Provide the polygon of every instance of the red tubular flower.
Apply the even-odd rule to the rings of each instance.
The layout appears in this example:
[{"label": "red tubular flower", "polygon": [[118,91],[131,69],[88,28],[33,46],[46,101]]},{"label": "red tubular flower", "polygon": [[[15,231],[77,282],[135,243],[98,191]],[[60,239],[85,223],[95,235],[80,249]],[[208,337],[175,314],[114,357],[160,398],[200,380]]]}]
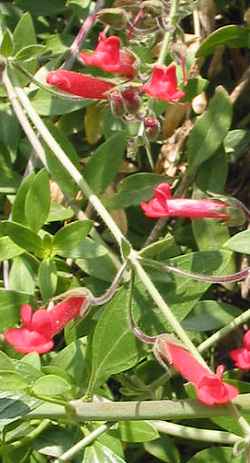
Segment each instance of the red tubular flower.
[{"label": "red tubular flower", "polygon": [[238,348],[231,351],[230,350],[230,355],[231,359],[235,362],[235,366],[240,369],[243,370],[250,370],[250,330],[248,330],[245,334],[243,338],[243,347]]},{"label": "red tubular flower", "polygon": [[172,198],[170,185],[166,183],[161,183],[154,190],[155,196],[148,202],[142,202],[141,207],[148,218],[171,217],[187,217],[192,219],[203,218],[211,218],[225,220],[229,220],[229,215],[227,211],[227,204],[221,200],[211,199],[203,199],[197,200],[181,198]]},{"label": "red tubular flower", "polygon": [[96,67],[110,73],[123,75],[129,78],[133,78],[135,74],[135,57],[131,54],[121,49],[121,43],[119,37],[115,36],[105,37],[105,34],[101,33],[99,35],[99,41],[97,46],[95,50],[91,53],[87,53],[85,52],[80,54],[80,57],[84,64],[91,66]]},{"label": "red tubular flower", "polygon": [[40,309],[33,313],[30,305],[26,304],[22,305],[21,310],[21,327],[7,329],[4,334],[4,340],[8,343],[18,352],[23,353],[36,352],[40,354],[50,351],[54,347],[53,337],[65,327],[68,322],[78,317],[88,306],[88,302],[87,297],[70,297],[59,303],[50,310]]},{"label": "red tubular flower", "polygon": [[178,89],[177,84],[176,67],[174,64],[167,67],[160,65],[156,65],[154,66],[150,80],[143,86],[143,91],[148,95],[156,99],[157,99],[169,102],[178,102],[185,94],[182,90]]},{"label": "red tubular flower", "polygon": [[66,70],[60,69],[58,70],[49,72],[47,76],[47,83],[65,92],[87,99],[108,99],[107,91],[108,93],[115,85],[111,83],[102,79],[96,78],[92,76]]},{"label": "red tubular flower", "polygon": [[212,373],[209,369],[200,364],[185,347],[177,344],[168,337],[163,335],[158,341],[157,349],[162,359],[166,359],[183,377],[193,384],[195,388],[198,400],[205,404],[210,406],[224,404],[228,403],[238,395],[238,390],[234,386],[227,384],[222,381],[222,376],[224,368],[221,366],[217,368],[216,374]]}]

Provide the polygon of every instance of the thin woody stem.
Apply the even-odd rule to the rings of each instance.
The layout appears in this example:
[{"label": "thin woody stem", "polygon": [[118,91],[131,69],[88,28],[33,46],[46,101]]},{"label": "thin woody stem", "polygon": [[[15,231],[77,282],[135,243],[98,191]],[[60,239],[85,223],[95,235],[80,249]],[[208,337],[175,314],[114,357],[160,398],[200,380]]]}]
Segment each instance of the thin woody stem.
[{"label": "thin woody stem", "polygon": [[250,319],[250,309],[249,309],[244,312],[244,313],[237,317],[231,322],[227,325],[219,330],[208,338],[198,346],[198,348],[199,352],[203,352],[210,348],[210,347],[219,342],[222,338],[226,336],[233,330]]},{"label": "thin woody stem", "polygon": [[60,456],[55,462],[56,463],[65,462],[69,461],[80,451],[92,443],[99,437],[110,429],[114,424],[112,423],[106,423],[104,424],[103,424],[86,436],[76,444]]},{"label": "thin woody stem", "polygon": [[96,16],[97,12],[103,8],[105,4],[105,0],[97,0],[95,8],[92,14],[89,15],[84,22],[80,29],[71,46],[69,51],[69,55],[65,62],[62,66],[62,68],[67,69],[71,69],[76,59],[85,40],[88,33],[96,21]]},{"label": "thin woody stem", "polygon": [[144,333],[138,326],[135,321],[133,315],[133,305],[132,307],[133,299],[133,294],[134,284],[135,274],[133,270],[131,272],[130,284],[129,293],[128,309],[128,313],[129,325],[132,332],[139,340],[147,344],[154,345],[157,340],[158,336],[149,336]]},{"label": "thin woody stem", "polygon": [[[164,36],[160,52],[159,57],[157,61],[157,64],[163,65],[165,63],[165,59],[167,54],[169,50],[169,45],[172,34],[172,31],[167,31]],[[178,6],[178,0],[172,0],[171,3],[171,7],[169,15],[169,21],[170,27],[174,28],[175,24],[175,20]]]},{"label": "thin woody stem", "polygon": [[154,426],[159,432],[163,433],[177,437],[181,437],[183,439],[187,439],[206,442],[214,442],[221,443],[234,444],[241,441],[241,438],[235,434],[230,433],[223,431],[219,431],[197,428],[182,425],[164,421],[154,421]]},{"label": "thin woody stem", "polygon": [[[207,406],[194,399],[176,400],[140,401],[114,402],[83,402],[82,399],[69,402],[70,411],[68,418],[72,423],[72,416],[74,416],[75,422],[82,423],[89,421],[111,421],[158,420],[181,420],[224,416],[230,416],[231,413],[228,407],[219,405],[215,407]],[[56,420],[67,419],[67,411],[63,405],[48,403],[42,400],[39,406],[31,410],[23,419],[30,420],[37,418],[48,418],[51,420]],[[234,404],[240,407],[238,408],[247,413],[250,411],[249,394],[241,394],[234,400]]]},{"label": "thin woody stem", "polygon": [[143,260],[143,265],[151,267],[157,269],[161,271],[171,272],[184,277],[189,277],[199,281],[215,283],[237,282],[247,278],[250,271],[250,266],[238,272],[232,274],[226,275],[220,275],[216,276],[197,273],[184,270],[179,268],[146,258],[142,258]]},{"label": "thin woody stem", "polygon": [[118,271],[110,287],[100,296],[96,297],[92,295],[91,298],[90,303],[94,305],[102,305],[111,300],[122,278],[127,267],[127,262],[124,262],[123,264]]}]

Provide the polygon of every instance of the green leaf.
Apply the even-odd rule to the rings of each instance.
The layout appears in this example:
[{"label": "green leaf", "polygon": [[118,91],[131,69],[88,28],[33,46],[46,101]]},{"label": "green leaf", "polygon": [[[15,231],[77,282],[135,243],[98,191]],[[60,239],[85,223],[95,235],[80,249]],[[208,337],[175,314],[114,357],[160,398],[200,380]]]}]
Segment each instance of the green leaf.
[{"label": "green leaf", "polygon": [[196,53],[196,57],[207,56],[213,53],[216,47],[224,45],[234,48],[249,48],[250,40],[250,27],[244,27],[236,25],[230,25],[219,28],[208,36],[203,42]]},{"label": "green leaf", "polygon": [[150,442],[146,442],[144,445],[145,450],[159,460],[164,462],[167,463],[179,463],[180,459],[179,453],[172,439],[166,435],[163,436],[165,437],[160,437],[160,438]]},{"label": "green leaf", "polygon": [[22,394],[20,393],[12,393],[4,392],[0,394],[0,427],[2,430],[4,426],[23,417],[36,408],[39,404],[38,400]]},{"label": "green leaf", "polygon": [[[220,249],[229,238],[229,231],[226,223],[212,219],[196,219],[192,221],[192,229],[199,250],[214,250]],[[214,178],[214,180],[207,180],[207,190],[216,193],[223,193],[224,182],[222,181],[227,178],[225,177],[222,167],[220,171],[221,164],[218,161],[218,166],[216,167],[217,156],[214,156],[213,158],[203,164],[199,169],[199,171],[203,170],[203,179],[205,176],[205,166],[206,168],[206,172],[210,172],[209,177],[206,173],[207,178]],[[193,189],[193,199],[203,199],[208,197],[197,189]],[[219,175],[215,174],[213,175],[216,168]],[[221,177],[221,186],[220,184],[219,176]],[[212,160],[214,169],[211,167]],[[210,184],[213,188],[209,188]],[[232,272],[235,270],[232,267]],[[218,182],[215,181],[217,177]]]},{"label": "green leaf", "polygon": [[9,288],[12,290],[24,292],[28,293],[32,295],[35,289],[35,279],[34,270],[30,264],[29,260],[24,256],[19,256],[14,259],[12,265],[9,275]]},{"label": "green leaf", "polygon": [[222,302],[218,302],[214,300],[202,300],[197,303],[190,314],[183,320],[182,325],[186,330],[202,331],[209,331],[218,329],[222,327],[231,322],[234,318],[240,315],[241,311],[236,307]]},{"label": "green leaf", "polygon": [[232,105],[228,95],[224,88],[220,86],[216,90],[215,94],[210,101],[207,111],[197,119],[195,124],[189,136],[187,144],[187,153],[190,172],[194,173],[198,166],[215,154],[217,150],[222,143],[231,125],[232,113]]},{"label": "green leaf", "polygon": [[[195,181],[198,188],[203,192],[210,192],[219,194],[223,194],[225,185],[227,179],[229,166],[228,165],[228,157],[222,144],[221,146],[217,151],[214,156],[209,159],[200,165],[198,169],[197,174]],[[224,141],[225,142],[227,136]]]},{"label": "green leaf", "polygon": [[19,317],[20,307],[22,304],[31,303],[32,301],[30,294],[20,293],[15,291],[0,289],[0,328],[1,332],[10,327],[12,327],[19,322]]},{"label": "green leaf", "polygon": [[[12,110],[10,106],[6,104],[0,104],[0,118],[1,122],[0,127],[0,141],[4,146],[4,147],[10,154],[15,155],[20,141],[21,133],[20,126],[15,115]],[[12,168],[12,178],[14,174],[13,167],[10,162],[8,166]],[[1,151],[2,153],[2,146]],[[2,178],[1,183],[2,185]],[[1,167],[2,170],[2,164]]]},{"label": "green leaf", "polygon": [[43,373],[39,370],[23,360],[23,357],[20,361],[16,361],[15,368],[16,372],[19,373],[28,384],[31,385],[38,379],[43,376]]},{"label": "green leaf", "polygon": [[109,199],[105,201],[107,207],[115,209],[121,208],[125,208],[131,206],[135,206],[139,205],[143,201],[147,201],[152,197],[153,193],[153,188],[166,180],[166,177],[161,176],[156,174],[146,173],[139,173],[132,175],[128,176],[118,184],[118,192]]},{"label": "green leaf", "polygon": [[185,85],[185,96],[183,99],[184,102],[191,102],[194,98],[205,90],[209,82],[205,79],[199,76],[198,77],[189,79],[187,85]]},{"label": "green leaf", "polygon": [[[17,188],[20,182],[20,176],[14,170],[9,158],[10,153],[0,141],[0,163],[1,167],[0,172],[0,193],[9,194],[17,193],[16,192]],[[0,126],[0,132],[1,132],[1,124]],[[0,113],[0,117],[1,119],[1,115]],[[1,137],[1,133],[0,133],[0,137]]]},{"label": "green leaf", "polygon": [[246,230],[239,233],[238,233],[228,240],[224,245],[225,248],[231,249],[231,250],[239,253],[250,254],[250,230]]},{"label": "green leaf", "polygon": [[232,453],[232,449],[228,447],[210,447],[212,448],[205,449],[197,453],[190,459],[189,459],[187,463],[219,463],[217,462],[226,463],[245,463],[246,459],[246,458],[244,454],[238,457],[233,457]]},{"label": "green leaf", "polygon": [[134,443],[151,441],[158,438],[159,434],[155,427],[150,422],[142,421],[128,421],[124,422],[119,422],[119,429],[122,441],[127,442]]},{"label": "green leaf", "polygon": [[100,194],[104,192],[107,187],[114,179],[117,174],[122,163],[124,153],[126,145],[126,136],[124,132],[118,132],[98,147],[96,151],[92,155],[85,169],[85,173],[84,175],[91,188],[93,189],[95,193]]},{"label": "green leaf", "polygon": [[46,259],[40,263],[38,274],[38,278],[40,290],[44,301],[46,303],[52,298],[55,293],[57,285],[57,271],[56,266],[53,260],[49,259]]},{"label": "green leaf", "polygon": [[72,253],[74,253],[74,249],[78,247],[78,246],[86,236],[89,232],[92,226],[92,222],[89,220],[85,220],[83,221],[76,221],[67,225],[61,229],[55,234],[53,248],[54,246],[54,252],[63,256],[68,257],[72,257]]},{"label": "green leaf", "polygon": [[27,193],[25,201],[25,214],[27,222],[30,228],[35,232],[39,231],[46,221],[49,213],[50,203],[50,198],[49,177],[47,171],[43,168],[35,177]]},{"label": "green leaf", "polygon": [[250,145],[250,130],[236,129],[237,130],[233,130],[229,131],[224,140],[224,147],[225,151],[229,156],[231,161],[236,162],[241,156],[245,154],[248,149]]},{"label": "green leaf", "polygon": [[69,113],[88,106],[91,103],[87,100],[80,100],[61,95],[63,96],[56,96],[43,89],[39,89],[35,95],[31,100],[35,110],[42,116],[50,116],[50,117]]},{"label": "green leaf", "polygon": [[33,353],[26,354],[23,358],[22,356],[22,362],[24,362],[31,366],[35,369],[40,371],[41,369],[41,359],[39,354],[35,352],[31,352]]},{"label": "green leaf", "polygon": [[51,201],[51,203],[49,213],[47,220],[48,223],[56,221],[64,221],[69,219],[73,217],[74,215],[74,210],[69,207],[65,207],[53,201]]},{"label": "green leaf", "polygon": [[[25,12],[21,17],[15,29],[13,34],[14,46],[14,52],[15,54],[28,46],[35,45],[37,43],[35,31],[32,18],[29,12]],[[17,84],[26,85],[30,80],[30,78],[26,76],[20,71],[15,68],[14,70],[11,70],[11,78],[14,82],[17,81]],[[25,63],[23,61],[21,66],[31,74],[35,73],[37,66],[36,57]]]},{"label": "green leaf", "polygon": [[60,13],[64,10],[66,0],[53,0],[53,3],[49,0],[44,0],[41,2],[34,1],[32,0],[17,0],[16,3],[18,7],[25,11],[30,11],[30,13],[34,16],[52,16],[56,15]]},{"label": "green leaf", "polygon": [[43,254],[43,250],[42,241],[40,237],[28,228],[20,224],[14,222],[6,221],[2,221],[0,224],[0,233],[8,236],[19,246],[29,252],[33,253],[38,256],[40,256]]},{"label": "green leaf", "polygon": [[[72,427],[67,428],[65,427],[61,427],[58,425],[50,425],[48,430],[47,429],[35,439],[32,443],[32,447],[42,455],[47,455],[50,457],[58,458],[75,444],[75,442],[81,439],[82,435],[79,429]],[[37,460],[37,463],[40,463],[40,461]],[[48,461],[46,458],[46,462]]]},{"label": "green leaf", "polygon": [[136,364],[140,357],[136,341],[128,326],[127,313],[125,309],[128,295],[126,290],[122,289],[113,298],[111,302],[106,305],[98,321],[94,332],[92,344],[92,359],[91,366],[92,368],[89,383],[88,390],[92,392],[108,379],[110,375],[129,369]]},{"label": "green leaf", "polygon": [[71,389],[71,385],[64,379],[58,376],[54,375],[47,375],[38,379],[33,385],[32,389],[33,393],[37,395],[38,396],[55,396],[62,395],[70,391]]},{"label": "green leaf", "polygon": [[84,453],[84,456],[83,463],[100,463],[98,462],[105,463],[125,463],[125,460],[124,460],[120,457],[114,453],[107,447],[99,443],[95,443],[95,444],[87,447]]},{"label": "green leaf", "polygon": [[25,200],[30,187],[31,186],[35,176],[35,174],[33,173],[26,177],[25,176],[19,187],[15,197],[15,200],[12,207],[12,221],[20,223],[24,225],[28,225],[27,224],[25,213]]},{"label": "green leaf", "polygon": [[4,237],[0,237],[0,262],[6,260],[11,259],[23,253],[23,249],[16,245],[9,237],[5,236]]},{"label": "green leaf", "polygon": [[[156,279],[155,284],[171,308],[174,314],[180,321],[184,319],[201,297],[207,290],[211,284],[195,280],[189,277],[179,276],[173,273],[171,275],[173,281],[169,282],[169,272],[164,273],[161,268],[159,272],[149,273],[152,277],[152,279]],[[166,263],[172,266],[196,273],[218,275],[228,273],[228,267],[231,265],[232,253],[224,251],[202,251],[179,256],[168,260]],[[145,332],[152,332],[152,319],[148,322],[148,313],[152,308],[152,301],[147,295],[142,283],[137,283],[134,299],[134,306],[139,308],[140,313],[143,314],[143,322],[142,327]],[[168,325],[157,309],[157,314],[160,319],[161,324],[159,327],[159,321],[155,320],[153,322],[156,327],[158,332],[164,328],[172,332],[172,328]],[[161,276],[161,281],[158,281],[157,275]]]},{"label": "green leaf", "polygon": [[10,33],[9,29],[6,29],[4,33],[0,48],[0,54],[5,57],[11,56],[13,52],[14,48],[13,39],[11,32]]},{"label": "green leaf", "polygon": [[[71,176],[67,171],[56,158],[53,152],[50,148],[46,147],[46,160],[48,165],[48,169],[53,179],[59,186],[63,193],[69,196],[70,198],[75,196],[78,190],[76,185]],[[80,165],[78,156],[76,151],[74,147],[70,142],[63,132],[52,124],[47,121],[47,126],[50,132],[55,139],[61,147],[67,154],[68,157],[75,166],[76,168],[80,169]]]},{"label": "green leaf", "polygon": [[98,243],[92,239],[88,237],[82,241],[77,244],[77,243],[71,248],[73,249],[69,249],[69,253],[71,258],[77,258],[92,259],[107,255],[108,252],[104,245]]},{"label": "green leaf", "polygon": [[177,245],[173,236],[169,233],[164,237],[164,238],[152,243],[145,247],[140,251],[140,256],[157,260],[162,260],[177,256],[179,253],[180,255],[180,250]]},{"label": "green leaf", "polygon": [[38,56],[43,52],[45,48],[44,45],[41,45],[38,44],[34,45],[29,45],[25,47],[24,47],[16,53],[15,58],[14,56],[15,61],[19,61],[24,62],[33,59]]},{"label": "green leaf", "polygon": [[197,219],[192,221],[192,227],[194,235],[197,245],[198,249],[202,251],[209,250],[216,250],[220,248],[228,239],[230,235],[229,234],[228,228],[226,224],[213,220],[205,219],[201,220]]},{"label": "green leaf", "polygon": [[[75,263],[85,272],[95,278],[109,282],[112,281],[117,271],[117,267],[115,266],[113,261],[109,254],[105,253],[95,258],[88,258],[88,255],[84,260],[83,258],[77,259]],[[82,244],[80,249],[83,249]]]},{"label": "green leaf", "polygon": [[26,389],[28,385],[28,384],[21,375],[13,371],[2,370],[2,372],[0,369],[0,390],[5,391],[13,391],[13,392]]},{"label": "green leaf", "polygon": [[69,374],[73,380],[75,384],[82,387],[86,379],[87,368],[88,366],[86,360],[86,344],[83,339],[77,339],[76,341],[72,342],[67,346],[56,354],[52,360],[50,366],[52,367],[56,366],[61,368]]},{"label": "green leaf", "polygon": [[37,43],[36,39],[36,35],[33,23],[32,18],[29,12],[25,12],[21,17],[21,18],[16,27],[13,34],[14,44],[14,50],[15,54],[19,51],[28,46],[33,45]]}]

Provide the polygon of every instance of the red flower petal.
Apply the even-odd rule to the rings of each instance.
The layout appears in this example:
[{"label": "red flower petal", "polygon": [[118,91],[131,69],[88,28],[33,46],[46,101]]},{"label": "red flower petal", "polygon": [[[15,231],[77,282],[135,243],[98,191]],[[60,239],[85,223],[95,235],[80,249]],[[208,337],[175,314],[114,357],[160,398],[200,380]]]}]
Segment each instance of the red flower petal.
[{"label": "red flower petal", "polygon": [[169,102],[176,102],[180,100],[185,94],[183,91],[178,89],[177,86],[176,67],[174,64],[167,67],[159,65],[154,66],[150,80],[143,86],[143,91],[150,96],[157,99]]},{"label": "red flower petal", "polygon": [[63,329],[69,321],[73,320],[79,316],[81,311],[84,306],[87,307],[88,301],[86,298],[81,296],[82,297],[69,297],[68,299],[64,300],[58,304],[51,310],[47,312],[53,329],[53,335],[54,335]]},{"label": "red flower petal", "polygon": [[182,198],[172,198],[170,186],[167,184],[161,184],[157,186],[154,191],[154,197],[148,202],[142,202],[141,206],[146,216],[153,218],[162,217],[179,217],[195,219],[198,218],[212,218],[222,220],[229,220],[229,215],[227,211],[227,204],[222,201],[214,199],[202,199],[198,200]]},{"label": "red flower petal", "polygon": [[71,71],[60,69],[60,70],[49,72],[47,76],[47,83],[54,86],[62,91],[88,99],[107,99],[107,94],[114,86],[113,84],[104,80],[87,75]]},{"label": "red flower petal", "polygon": [[243,337],[243,346],[248,349],[250,350],[250,330],[247,330]]},{"label": "red flower petal", "polygon": [[181,345],[177,344],[166,336],[167,337],[162,336],[158,341],[158,350],[162,358],[167,360],[183,377],[194,385],[198,399],[207,405],[215,405],[228,403],[237,396],[238,392],[237,388],[234,387],[223,382],[221,376],[223,372],[224,368],[219,367],[216,374],[210,372],[210,370],[199,363],[199,361],[194,358],[192,354]]},{"label": "red flower petal", "polygon": [[238,394],[238,390],[233,386],[225,383],[217,376],[213,374],[204,376],[198,385],[195,385],[197,397],[200,401],[210,406],[214,405],[225,404],[229,402],[235,398]]},{"label": "red flower petal", "polygon": [[135,71],[134,63],[136,59],[129,53],[123,50],[120,50],[121,43],[119,37],[115,36],[111,36],[106,38],[102,32],[99,36],[99,42],[94,52],[90,53],[84,52],[80,54],[80,57],[84,63],[84,64],[102,69],[104,71],[124,75],[130,78],[134,77]]},{"label": "red flower petal", "polygon": [[247,349],[243,347],[236,349],[230,351],[230,355],[231,359],[235,362],[235,366],[240,369],[245,370],[250,370],[250,350]]},{"label": "red flower petal", "polygon": [[20,315],[23,326],[28,327],[30,326],[32,320],[32,316],[33,312],[31,305],[27,304],[23,304],[21,307],[21,313]]},{"label": "red flower petal", "polygon": [[49,340],[45,337],[39,333],[35,331],[31,331],[25,328],[9,328],[4,334],[5,341],[9,343],[16,351],[24,354],[32,352],[36,352],[40,354],[46,353],[52,349],[54,344],[52,340]]}]

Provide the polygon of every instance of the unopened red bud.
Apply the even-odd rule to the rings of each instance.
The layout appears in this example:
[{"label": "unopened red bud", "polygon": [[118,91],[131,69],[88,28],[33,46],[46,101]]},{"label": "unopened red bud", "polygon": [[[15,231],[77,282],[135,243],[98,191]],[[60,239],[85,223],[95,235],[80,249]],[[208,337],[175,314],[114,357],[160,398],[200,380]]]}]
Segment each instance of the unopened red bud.
[{"label": "unopened red bud", "polygon": [[160,130],[160,124],[158,120],[158,119],[153,116],[148,116],[144,118],[144,122],[145,132],[147,136],[150,141],[156,140],[159,134]]},{"label": "unopened red bud", "polygon": [[134,114],[138,112],[141,103],[139,95],[138,90],[132,87],[128,87],[121,91],[121,93],[125,106],[127,110],[127,112]]},{"label": "unopened red bud", "polygon": [[118,92],[112,92],[110,95],[110,104],[111,110],[114,116],[117,117],[121,117],[126,113],[126,109],[122,95]]}]

